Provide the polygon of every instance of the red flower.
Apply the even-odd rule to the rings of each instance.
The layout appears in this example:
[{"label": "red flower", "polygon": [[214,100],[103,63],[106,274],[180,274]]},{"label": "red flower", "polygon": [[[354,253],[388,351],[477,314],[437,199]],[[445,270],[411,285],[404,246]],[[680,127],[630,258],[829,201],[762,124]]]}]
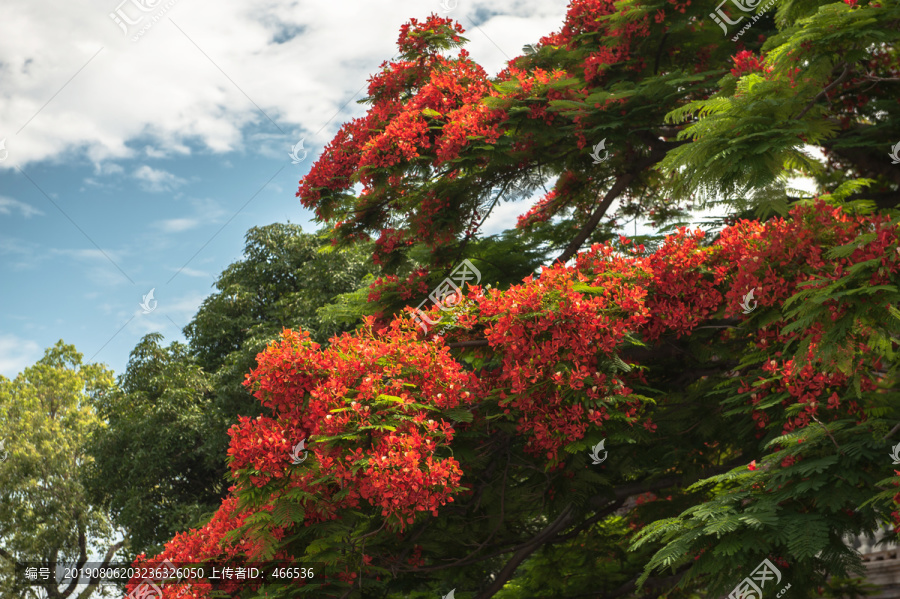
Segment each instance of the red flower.
[{"label": "red flower", "polygon": [[731,57],[735,66],[731,69],[731,73],[736,77],[740,77],[751,72],[766,72],[767,70],[764,65],[764,57],[760,56],[756,56],[750,51],[744,50]]}]

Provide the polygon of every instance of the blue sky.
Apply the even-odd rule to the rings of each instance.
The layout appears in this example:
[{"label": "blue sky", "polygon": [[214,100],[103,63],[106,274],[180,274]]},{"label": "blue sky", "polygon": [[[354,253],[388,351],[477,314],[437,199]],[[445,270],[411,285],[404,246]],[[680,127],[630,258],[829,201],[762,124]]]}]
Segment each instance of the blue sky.
[{"label": "blue sky", "polygon": [[[27,0],[5,0],[0,33],[0,227],[0,374],[11,378],[60,338],[75,345],[88,360],[104,362],[120,374],[135,343],[148,332],[159,331],[170,341],[178,339],[220,272],[241,255],[245,232],[252,226],[291,221],[313,231],[309,213],[294,196],[298,183],[342,122],[364,113],[359,103],[367,77],[393,56],[399,27],[411,17],[424,18],[432,11],[456,18],[467,30],[471,55],[492,74],[526,45],[561,27],[567,2],[556,0],[500,0],[488,2],[457,0],[328,3],[269,0],[260,4],[230,0],[213,3],[190,0],[116,0],[34,3]],[[502,229],[528,208],[505,203],[489,223],[493,230]],[[288,152],[302,138],[309,155],[294,165]],[[148,313],[139,304],[152,288],[156,307]]]}]

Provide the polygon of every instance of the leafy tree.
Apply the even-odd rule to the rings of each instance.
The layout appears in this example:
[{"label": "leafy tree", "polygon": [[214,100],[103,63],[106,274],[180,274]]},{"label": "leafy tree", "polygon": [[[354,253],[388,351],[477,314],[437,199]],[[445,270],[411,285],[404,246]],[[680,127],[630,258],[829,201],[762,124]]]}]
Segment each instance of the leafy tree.
[{"label": "leafy tree", "polygon": [[125,373],[120,377],[118,388],[98,402],[98,412],[102,421],[91,436],[90,452],[96,459],[87,474],[88,485],[96,501],[104,503],[116,522],[130,532],[128,551],[132,557],[146,548],[157,549],[159,541],[199,521],[217,506],[226,490],[222,478],[225,469],[217,454],[208,449],[209,433],[217,422],[210,418],[212,399],[209,377],[189,354],[186,345],[176,342],[162,348],[162,334],[152,333],[144,337],[132,351]]},{"label": "leafy tree", "polygon": [[333,306],[330,316],[317,312],[339,294],[351,292],[362,284],[368,263],[364,247],[334,251],[322,250],[323,241],[292,224],[273,224],[248,230],[243,258],[229,266],[216,281],[217,291],[207,298],[185,330],[190,344],[173,343],[164,348],[160,333],[148,334],[135,346],[116,393],[108,395],[99,406],[105,425],[96,429],[90,449],[97,462],[88,479],[93,497],[111,510],[118,523],[130,531],[128,555],[160,551],[162,542],[181,530],[209,519],[227,492],[225,455],[228,445],[227,429],[239,416],[256,415],[265,411],[241,385],[247,372],[256,365],[255,356],[286,327],[303,327],[321,340],[350,327],[338,320],[340,306]]},{"label": "leafy tree", "polygon": [[[437,16],[403,25],[398,42],[401,57],[370,79],[368,114],[344,125],[299,186],[298,198],[328,224],[339,247],[375,238],[372,259],[383,271],[370,287],[361,328],[320,345],[302,328],[286,331],[259,356],[246,385],[268,412],[233,425],[228,453],[233,488],[209,524],[174,536],[157,559],[276,559],[319,564],[315,578],[239,591],[237,584],[218,584],[216,591],[240,597],[437,597],[454,588],[456,597],[695,597],[727,593],[763,563],[796,598],[862,587],[837,580],[862,573],[861,561],[843,538],[873,530],[886,520],[900,527],[900,475],[886,462],[890,441],[899,429],[898,379],[900,236],[896,178],[882,140],[899,138],[898,2],[784,2],[753,20],[726,7],[727,20],[752,26],[741,34],[709,18],[713,3],[573,0],[564,24],[491,79],[462,49],[462,26]],[[430,310],[442,322],[423,332],[402,308],[423,298],[463,257],[486,270],[499,261],[497,240],[517,257],[460,296]],[[684,228],[637,243],[617,235],[621,219],[644,216],[664,230],[696,208],[715,204],[728,212],[714,235]],[[479,229],[499,200],[532,194],[545,184],[552,185],[512,232],[486,239]],[[786,182],[795,175],[811,176],[819,188],[813,197],[798,196]],[[289,455],[300,439],[307,443],[308,459],[295,465]],[[807,155],[809,145],[825,151],[824,166]],[[531,260],[553,255],[537,277]],[[191,588],[197,598],[213,590],[201,583]]]},{"label": "leafy tree", "polygon": [[101,424],[95,406],[115,390],[112,372],[100,364],[82,364],[82,354],[61,340],[46,350],[43,357],[12,380],[0,376],[0,427],[4,432],[3,461],[0,465],[0,556],[2,560],[0,579],[0,596],[7,598],[37,597],[39,588],[51,599],[87,599],[98,591],[98,585],[57,584],[55,580],[39,586],[25,586],[23,571],[16,572],[16,563],[48,568],[55,578],[57,565],[81,567],[99,551],[104,564],[110,563],[125,542],[114,539],[122,533],[115,529],[108,514],[102,507],[90,501],[81,476],[92,460],[85,450],[92,428]]},{"label": "leafy tree", "polygon": [[326,314],[323,310],[337,296],[354,291],[362,285],[369,267],[364,246],[338,251],[323,246],[323,240],[312,234],[304,234],[298,225],[275,223],[267,226],[251,228],[247,233],[243,259],[232,264],[220,275],[215,284],[217,291],[205,299],[195,316],[184,330],[191,352],[205,371],[213,376],[215,407],[221,414],[223,426],[219,432],[219,449],[223,451],[228,444],[224,432],[237,415],[257,413],[258,407],[241,384],[246,374],[255,364],[256,355],[285,328],[301,327],[323,343],[334,334],[353,328],[338,320],[336,307]]}]

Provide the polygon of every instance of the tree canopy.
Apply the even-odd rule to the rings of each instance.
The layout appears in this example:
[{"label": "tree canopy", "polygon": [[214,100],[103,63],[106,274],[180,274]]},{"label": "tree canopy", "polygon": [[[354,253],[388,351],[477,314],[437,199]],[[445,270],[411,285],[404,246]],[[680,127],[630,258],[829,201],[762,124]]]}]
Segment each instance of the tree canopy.
[{"label": "tree canopy", "polygon": [[[887,520],[900,528],[900,477],[887,457],[900,423],[898,388],[900,217],[896,208],[900,171],[890,165],[890,140],[900,140],[897,1],[798,2],[745,5],[636,0],[572,0],[562,29],[541,39],[492,78],[465,52],[462,26],[439,16],[405,24],[397,41],[401,57],[370,78],[367,114],[344,125],[299,185],[297,196],[327,226],[338,249],[373,242],[372,261],[381,271],[367,289],[340,298],[361,324],[322,343],[323,330],[298,323],[267,345],[247,370],[245,386],[261,405],[255,414],[241,414],[229,431],[229,492],[209,522],[176,534],[159,554],[136,563],[277,560],[315,568],[315,575],[285,583],[203,582],[165,587],[166,597],[439,597],[618,597],[715,595],[752,583],[796,597],[819,597],[863,570],[844,537],[873,531]],[[425,327],[410,311],[465,258],[485,279],[438,298]],[[549,185],[514,230],[488,237],[481,228],[499,202],[533,195]],[[714,206],[727,214],[707,231],[675,226],[696,209]],[[621,235],[624,220],[647,217],[664,234],[637,241]],[[813,195],[791,189],[793,176],[807,176],[817,188]],[[237,347],[214,328],[208,347]],[[247,302],[233,318],[254,318]]]},{"label": "tree canopy", "polygon": [[221,461],[215,453],[219,446],[209,447],[217,422],[212,416],[211,384],[208,377],[196,364],[184,345],[176,342],[167,347],[161,347],[162,334],[156,333],[145,336],[133,350],[125,373],[120,377],[118,388],[100,403],[99,412],[104,424],[93,432],[89,449],[94,459],[93,467],[86,469],[87,485],[96,501],[107,506],[119,524],[130,531],[127,551],[133,558],[139,548],[157,548],[162,540],[206,518],[225,492]]},{"label": "tree canopy", "polygon": [[40,587],[28,586],[18,566],[44,567],[55,573],[57,565],[82,566],[98,551],[106,565],[116,556],[124,543],[108,512],[90,499],[81,474],[91,467],[92,459],[86,448],[93,428],[104,425],[96,408],[115,388],[112,372],[100,364],[82,364],[82,355],[61,340],[46,350],[43,357],[12,380],[0,376],[0,427],[3,431],[3,459],[0,466],[0,597],[6,599],[37,598],[39,588],[51,599],[88,599],[97,589],[96,583],[80,587],[70,582],[59,584],[53,579]]}]

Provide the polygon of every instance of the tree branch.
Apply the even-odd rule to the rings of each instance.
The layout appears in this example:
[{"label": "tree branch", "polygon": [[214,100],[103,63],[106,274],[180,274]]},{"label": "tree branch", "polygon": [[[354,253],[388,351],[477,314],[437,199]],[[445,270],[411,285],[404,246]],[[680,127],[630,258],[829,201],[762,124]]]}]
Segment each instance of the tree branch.
[{"label": "tree branch", "polygon": [[875,76],[867,73],[867,74],[862,76],[862,79],[878,82],[900,82],[900,77],[892,77],[888,78]]},{"label": "tree branch", "polygon": [[648,145],[651,151],[649,155],[636,162],[629,171],[618,177],[599,205],[579,232],[559,257],[554,262],[560,261],[564,263],[574,256],[590,235],[597,227],[612,203],[632,182],[642,171],[654,165],[664,158],[669,149],[688,143],[687,141],[665,142],[647,131],[640,131],[635,134]]},{"label": "tree branch", "polygon": [[470,340],[445,344],[450,348],[480,347],[489,345],[488,339],[476,339],[474,340]]},{"label": "tree branch", "polygon": [[588,519],[579,524],[577,528],[563,535],[557,535],[546,543],[547,545],[557,543],[574,538],[589,528],[594,524],[611,514],[615,512],[622,507],[627,499],[623,498],[610,503],[604,508]]},{"label": "tree branch", "polygon": [[844,455],[844,453],[840,446],[837,442],[833,435],[830,431],[815,415],[816,414],[811,414],[811,416],[820,426],[824,431],[841,454]]},{"label": "tree branch", "polygon": [[[61,596],[58,589],[58,584],[55,580],[51,580],[43,587],[47,593],[49,599],[60,599]],[[50,555],[49,564],[50,572],[54,573],[54,578],[56,570],[58,554],[58,548],[54,548]]]},{"label": "tree branch", "polygon": [[831,83],[819,92],[795,118],[794,116],[794,120],[800,120],[808,111],[812,109],[816,102],[828,93],[832,89],[844,80],[849,75],[850,69],[850,64],[847,62],[843,62],[840,66],[844,67],[842,74]]},{"label": "tree branch", "polygon": [[668,36],[668,31],[661,37],[659,46],[658,46],[654,62],[654,67],[653,71],[654,75],[658,75],[659,66],[661,59],[666,40]]},{"label": "tree branch", "polygon": [[[119,549],[124,546],[127,538],[114,544],[109,547],[100,568],[107,568],[112,559]],[[98,579],[92,579],[88,586],[79,594],[77,599],[88,599],[99,584]]]},{"label": "tree branch", "polygon": [[[686,352],[676,345],[660,343],[653,347],[635,346],[627,347],[622,350],[620,355],[640,361],[645,361],[646,359],[682,356]],[[475,347],[484,347],[489,345],[489,341],[484,338],[448,343],[445,345],[452,349]],[[730,318],[728,319],[712,319],[705,322],[705,328],[733,328],[742,321],[738,318]]]},{"label": "tree branch", "polygon": [[[595,599],[614,599],[630,593],[635,590],[638,577],[636,577],[625,583],[610,593],[599,596],[594,594],[584,595],[580,595],[577,597],[595,597]],[[666,590],[671,590],[672,585],[676,584],[683,577],[687,570],[686,567],[683,572],[668,577],[662,578],[648,579],[647,583],[644,587],[651,588],[656,588],[667,587]]]},{"label": "tree branch", "polygon": [[[517,551],[496,576],[487,588],[478,595],[475,599],[489,599],[501,589],[512,576],[520,564],[535,551],[543,545],[563,541],[568,535],[557,534],[574,523],[573,505],[569,504],[556,519],[533,538],[513,550]],[[648,482],[636,482],[614,488],[614,499],[610,501],[607,494],[597,495],[587,501],[588,505],[597,506],[598,510],[612,512],[631,495],[660,490],[683,483],[686,478],[682,475],[671,475]],[[712,468],[705,476],[726,471],[732,468],[731,464]]]},{"label": "tree branch", "polygon": [[898,422],[883,438],[883,440],[886,440],[894,434],[899,430],[900,430],[900,422]]},{"label": "tree branch", "polygon": [[506,583],[518,567],[520,563],[528,557],[548,539],[569,525],[573,518],[572,513],[575,507],[570,503],[552,523],[546,527],[526,545],[520,548],[496,576],[491,584],[483,591],[477,595],[475,599],[488,599],[498,592]]},{"label": "tree branch", "polygon": [[[630,172],[618,177],[599,205],[592,214],[586,223],[560,256],[555,261],[566,263],[571,257],[575,255],[580,248],[590,235],[597,227],[612,203],[628,186],[636,176],[635,172]],[[649,164],[655,164],[655,160]]]},{"label": "tree branch", "polygon": [[[78,521],[78,535],[79,557],[76,563],[76,570],[80,570],[87,561],[86,539],[83,522]],[[61,597],[64,599],[71,595],[74,590],[78,585],[78,578],[74,578],[66,589],[61,593]]]}]

